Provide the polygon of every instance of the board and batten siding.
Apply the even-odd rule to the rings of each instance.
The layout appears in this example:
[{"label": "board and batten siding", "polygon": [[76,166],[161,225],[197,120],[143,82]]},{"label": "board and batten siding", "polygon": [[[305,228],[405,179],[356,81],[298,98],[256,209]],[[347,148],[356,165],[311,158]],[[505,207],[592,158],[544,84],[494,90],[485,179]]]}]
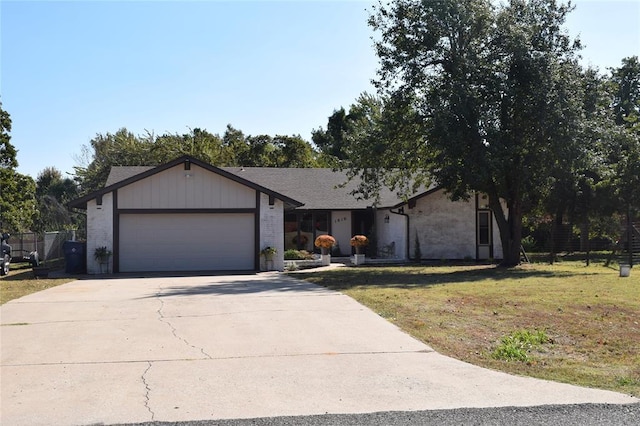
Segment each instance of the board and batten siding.
[{"label": "board and batten siding", "polygon": [[255,208],[256,204],[255,190],[241,184],[192,164],[191,170],[185,170],[182,164],[176,166],[120,188],[118,192],[118,209],[232,209]]}]

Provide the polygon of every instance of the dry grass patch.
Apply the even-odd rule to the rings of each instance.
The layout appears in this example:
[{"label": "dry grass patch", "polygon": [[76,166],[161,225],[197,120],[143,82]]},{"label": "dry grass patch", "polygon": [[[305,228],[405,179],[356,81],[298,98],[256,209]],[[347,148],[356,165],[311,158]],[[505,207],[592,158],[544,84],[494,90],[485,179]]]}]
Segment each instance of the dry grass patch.
[{"label": "dry grass patch", "polygon": [[[491,266],[425,266],[345,268],[312,274],[305,279],[344,292],[373,310],[441,353],[478,365],[511,373],[612,390],[640,397],[640,271],[633,270],[630,278],[619,278],[617,270],[600,266],[585,267],[579,262],[565,262],[555,265],[535,264],[507,270]],[[525,361],[507,360],[493,355],[504,339],[516,333],[532,333],[542,332],[548,338],[545,342],[528,347]]]},{"label": "dry grass patch", "polygon": [[30,266],[26,264],[13,264],[8,276],[0,278],[0,305],[10,301],[30,294],[73,281],[75,278],[58,278],[36,279]]}]

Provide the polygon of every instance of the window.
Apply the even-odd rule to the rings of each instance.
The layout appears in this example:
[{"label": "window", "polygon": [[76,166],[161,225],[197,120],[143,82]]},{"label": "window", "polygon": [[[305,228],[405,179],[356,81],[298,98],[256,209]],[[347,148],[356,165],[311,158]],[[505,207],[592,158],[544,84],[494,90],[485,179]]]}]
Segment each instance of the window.
[{"label": "window", "polygon": [[298,249],[297,243],[299,239],[298,232],[298,216],[294,213],[287,213],[284,220],[285,240],[285,250],[294,249]]},{"label": "window", "polygon": [[478,245],[491,245],[491,215],[490,211],[478,211]]},{"label": "window", "polygon": [[297,212],[285,214],[284,226],[285,228],[285,250],[291,249],[306,250],[311,252],[315,250],[318,251],[314,246],[314,242],[317,236],[329,233],[329,222],[330,216],[328,212]]}]

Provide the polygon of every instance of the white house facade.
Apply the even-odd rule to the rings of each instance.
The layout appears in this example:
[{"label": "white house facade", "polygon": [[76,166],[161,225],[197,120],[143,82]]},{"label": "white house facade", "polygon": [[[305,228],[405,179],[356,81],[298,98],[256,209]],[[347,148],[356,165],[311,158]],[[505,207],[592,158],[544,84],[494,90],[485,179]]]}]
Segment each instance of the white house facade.
[{"label": "white house facade", "polygon": [[[502,254],[495,221],[480,194],[469,201],[451,201],[441,188],[426,189],[407,200],[401,200],[391,190],[384,190],[376,204],[353,196],[354,181],[345,186],[346,175],[329,169],[292,169],[231,167],[218,168],[186,156],[157,167],[114,167],[104,188],[70,203],[71,207],[87,210],[87,272],[91,274],[105,271],[120,272],[241,271],[282,270],[284,266],[284,251],[290,249],[318,251],[313,244],[318,235],[330,234],[338,241],[333,254],[347,256],[354,252],[348,241],[356,234],[367,235],[374,244],[366,250],[369,256],[406,261],[419,254],[421,259],[500,259]],[[108,264],[101,264],[92,256],[97,247],[106,247],[112,254]],[[262,251],[267,247],[275,248],[275,256],[265,256]]]}]

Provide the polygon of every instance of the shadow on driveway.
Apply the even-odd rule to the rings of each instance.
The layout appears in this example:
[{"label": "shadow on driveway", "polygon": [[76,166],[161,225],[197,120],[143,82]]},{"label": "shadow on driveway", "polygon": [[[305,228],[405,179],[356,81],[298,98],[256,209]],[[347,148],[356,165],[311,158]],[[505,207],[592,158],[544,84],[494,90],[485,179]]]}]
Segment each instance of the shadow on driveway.
[{"label": "shadow on driveway", "polygon": [[203,295],[237,295],[248,294],[269,293],[272,295],[295,292],[313,294],[328,293],[327,289],[314,284],[274,274],[273,276],[257,278],[249,278],[245,275],[237,280],[229,280],[229,276],[225,274],[225,278],[218,281],[214,281],[201,285],[165,286],[156,294],[144,297],[146,298]]}]

